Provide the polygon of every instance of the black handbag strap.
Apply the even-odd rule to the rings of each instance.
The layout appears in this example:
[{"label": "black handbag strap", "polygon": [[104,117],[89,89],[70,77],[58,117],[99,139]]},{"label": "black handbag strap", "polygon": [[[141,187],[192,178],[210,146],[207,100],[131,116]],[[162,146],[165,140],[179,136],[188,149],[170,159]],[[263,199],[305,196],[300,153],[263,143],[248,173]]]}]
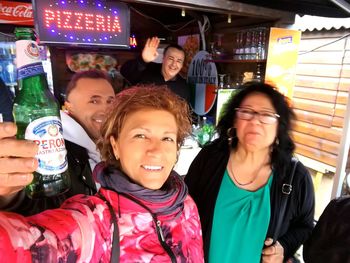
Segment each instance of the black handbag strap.
[{"label": "black handbag strap", "polygon": [[104,195],[99,192],[98,192],[96,196],[97,196],[103,200],[107,205],[110,213],[111,215],[112,222],[114,227],[112,244],[112,248],[110,262],[113,263],[119,263],[120,256],[120,252],[119,233],[119,229],[116,214],[114,209],[110,203],[105,197]]},{"label": "black handbag strap", "polygon": [[283,183],[281,191],[282,191],[282,200],[276,227],[273,237],[273,244],[277,241],[281,228],[284,217],[287,204],[288,198],[291,193],[293,188],[292,186],[293,180],[298,162],[299,162],[296,158],[292,158],[291,163],[292,163],[292,167],[291,172],[289,176],[285,176],[286,183]]}]

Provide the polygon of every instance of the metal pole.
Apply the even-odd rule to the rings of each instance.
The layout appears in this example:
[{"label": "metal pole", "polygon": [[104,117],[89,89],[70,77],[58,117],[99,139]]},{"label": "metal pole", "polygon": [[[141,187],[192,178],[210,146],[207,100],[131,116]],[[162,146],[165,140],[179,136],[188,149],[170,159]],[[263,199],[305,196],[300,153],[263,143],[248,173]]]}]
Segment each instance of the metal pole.
[{"label": "metal pole", "polygon": [[331,198],[333,199],[340,196],[341,194],[342,184],[344,180],[345,176],[345,171],[348,157],[350,142],[350,99],[348,98],[344,120],[343,133],[340,144],[340,148],[337,160],[336,171],[334,177]]}]

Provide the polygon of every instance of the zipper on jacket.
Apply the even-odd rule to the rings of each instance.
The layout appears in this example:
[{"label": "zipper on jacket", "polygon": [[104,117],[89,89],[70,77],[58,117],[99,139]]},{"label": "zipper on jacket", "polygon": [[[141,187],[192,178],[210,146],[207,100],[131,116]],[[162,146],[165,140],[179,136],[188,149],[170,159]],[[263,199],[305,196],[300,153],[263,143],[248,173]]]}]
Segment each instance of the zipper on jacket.
[{"label": "zipper on jacket", "polygon": [[164,234],[162,229],[161,226],[161,221],[159,220],[158,219],[156,214],[154,213],[146,206],[138,200],[135,198],[127,194],[123,193],[117,193],[131,200],[139,205],[149,212],[151,214],[153,221],[155,225],[157,235],[160,243],[163,248],[169,256],[171,260],[172,263],[176,263],[176,257],[174,253],[171,249],[169,245],[165,242]]},{"label": "zipper on jacket", "polygon": [[156,225],[156,230],[158,238],[162,246],[167,253],[171,259],[171,261],[172,263],[176,263],[176,257],[171,249],[165,241],[163,231],[161,227],[161,223],[157,218],[155,214],[151,213],[152,215],[152,217]]},{"label": "zipper on jacket", "polygon": [[165,241],[163,232],[161,227],[161,223],[158,219],[156,223],[157,231],[159,231],[160,237],[163,242]]}]

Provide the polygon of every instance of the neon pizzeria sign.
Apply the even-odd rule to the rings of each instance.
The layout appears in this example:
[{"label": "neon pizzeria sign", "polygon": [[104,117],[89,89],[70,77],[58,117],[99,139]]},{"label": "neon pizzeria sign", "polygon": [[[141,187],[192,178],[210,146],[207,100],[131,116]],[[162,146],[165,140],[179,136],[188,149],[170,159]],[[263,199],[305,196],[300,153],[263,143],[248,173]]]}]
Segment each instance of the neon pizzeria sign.
[{"label": "neon pizzeria sign", "polygon": [[117,2],[115,3],[108,3],[100,1],[73,0],[67,1],[68,0],[52,1],[53,0],[44,1],[36,0],[33,6],[36,18],[36,25],[41,43],[57,43],[91,45],[112,46],[125,48],[129,48],[129,35],[130,19],[129,10],[126,4]]}]

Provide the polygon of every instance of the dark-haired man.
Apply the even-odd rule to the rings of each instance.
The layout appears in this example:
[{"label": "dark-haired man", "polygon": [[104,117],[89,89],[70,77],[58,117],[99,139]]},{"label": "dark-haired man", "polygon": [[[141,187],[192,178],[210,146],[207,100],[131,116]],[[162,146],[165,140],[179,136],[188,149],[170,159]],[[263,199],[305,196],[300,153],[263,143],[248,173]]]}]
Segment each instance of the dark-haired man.
[{"label": "dark-haired man", "polygon": [[140,84],[153,83],[157,85],[166,85],[175,93],[183,98],[190,103],[190,91],[184,79],[178,74],[183,66],[185,58],[185,53],[182,47],[176,44],[171,44],[164,49],[162,64],[152,62],[157,58],[158,54],[157,50],[160,41],[158,37],[147,38],[141,57],[126,62],[121,68],[121,73],[128,82],[133,85]]},{"label": "dark-haired man", "polygon": [[67,86],[66,92],[65,105],[66,111],[61,113],[63,132],[67,151],[68,167],[71,178],[71,189],[63,195],[35,200],[30,199],[24,195],[24,191],[20,191],[17,195],[14,194],[30,182],[32,176],[24,175],[20,178],[16,178],[16,174],[4,175],[4,179],[0,176],[0,208],[26,215],[31,215],[49,209],[59,207],[62,202],[69,197],[78,194],[84,194],[91,195],[97,192],[96,184],[92,176],[92,171],[95,166],[100,160],[100,154],[97,152],[95,143],[99,137],[100,127],[106,117],[107,109],[114,99],[114,90],[107,75],[101,71],[93,70],[76,73]]},{"label": "dark-haired man", "polygon": [[95,183],[91,175],[95,166],[100,160],[100,155],[96,148],[96,143],[100,136],[100,128],[106,117],[108,107],[113,102],[115,94],[109,78],[104,72],[96,70],[90,70],[77,73],[73,76],[66,89],[65,103],[64,104],[66,111],[61,113],[62,124],[63,128],[63,134],[66,144],[68,161],[68,165],[72,180],[72,190],[67,194],[72,195],[79,193],[92,194],[96,193],[96,188]]}]

